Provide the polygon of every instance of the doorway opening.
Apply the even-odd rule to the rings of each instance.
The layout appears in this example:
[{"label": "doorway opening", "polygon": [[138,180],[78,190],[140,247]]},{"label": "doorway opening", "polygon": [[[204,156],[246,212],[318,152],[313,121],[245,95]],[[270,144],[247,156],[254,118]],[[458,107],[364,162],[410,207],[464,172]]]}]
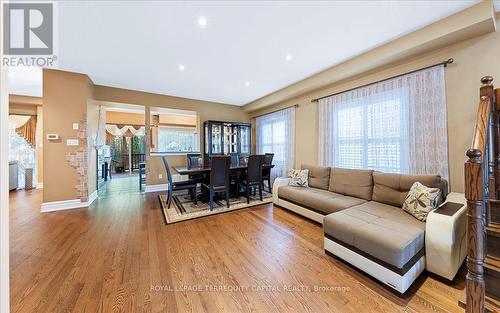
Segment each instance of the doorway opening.
[{"label": "doorway opening", "polygon": [[105,112],[105,143],[97,152],[97,171],[99,195],[103,195],[107,193],[121,193],[138,192],[142,191],[145,185],[145,179],[147,139],[145,129],[145,107],[140,105],[134,105],[119,103],[104,103],[102,106]]}]

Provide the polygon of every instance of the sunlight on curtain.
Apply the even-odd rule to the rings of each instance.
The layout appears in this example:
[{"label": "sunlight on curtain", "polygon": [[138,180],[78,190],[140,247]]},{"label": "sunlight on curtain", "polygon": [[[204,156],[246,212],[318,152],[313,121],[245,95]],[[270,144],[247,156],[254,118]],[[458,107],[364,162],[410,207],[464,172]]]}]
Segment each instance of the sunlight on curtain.
[{"label": "sunlight on curtain", "polygon": [[256,118],[256,150],[257,154],[274,153],[273,163],[275,166],[272,171],[272,180],[277,177],[286,176],[289,169],[294,166],[294,152],[295,142],[294,137],[295,125],[295,107],[291,107],[283,110],[261,116]]},{"label": "sunlight on curtain", "polygon": [[448,159],[447,128],[444,70],[443,65],[412,73],[319,100],[319,151],[320,165],[350,168],[367,168],[388,172],[419,174],[440,174],[445,180],[449,178]]}]

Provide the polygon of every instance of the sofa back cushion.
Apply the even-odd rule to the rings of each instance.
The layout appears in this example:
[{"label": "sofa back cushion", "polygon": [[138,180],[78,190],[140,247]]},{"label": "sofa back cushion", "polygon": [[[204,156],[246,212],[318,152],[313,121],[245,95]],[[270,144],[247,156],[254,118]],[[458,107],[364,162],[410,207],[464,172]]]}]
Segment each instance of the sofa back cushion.
[{"label": "sofa back cushion", "polygon": [[391,173],[373,172],[374,185],[372,199],[372,200],[383,203],[399,207],[402,207],[405,198],[411,187],[416,181],[428,187],[435,188],[442,188],[443,184],[440,175],[419,175],[399,174]]},{"label": "sofa back cushion", "polygon": [[308,169],[309,171],[309,179],[308,177],[309,187],[311,187],[326,190],[328,190],[329,185],[330,171],[330,167],[314,166],[306,165],[302,165],[301,169]]},{"label": "sofa back cushion", "polygon": [[331,168],[330,175],[329,191],[363,199],[370,201],[372,200],[373,182],[372,174],[374,170],[345,169],[341,168]]}]

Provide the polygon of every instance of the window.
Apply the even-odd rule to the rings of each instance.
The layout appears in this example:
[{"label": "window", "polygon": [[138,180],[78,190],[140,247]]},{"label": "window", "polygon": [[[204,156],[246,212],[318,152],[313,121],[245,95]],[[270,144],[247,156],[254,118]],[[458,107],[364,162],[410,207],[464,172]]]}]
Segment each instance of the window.
[{"label": "window", "polygon": [[256,134],[257,154],[274,153],[273,163],[275,166],[272,171],[272,178],[287,175],[288,170],[294,166],[294,133],[295,129],[294,125],[295,121],[295,107],[287,109],[261,116],[256,118]]},{"label": "window", "polygon": [[380,170],[386,172],[407,172],[408,167],[407,160],[403,155],[406,151],[402,148],[406,139],[404,134],[401,130],[401,126],[404,122],[404,110],[401,101],[397,98],[388,100],[376,100],[359,103],[347,104],[333,114],[338,126],[334,152],[335,166],[346,168],[367,168]]},{"label": "window", "polygon": [[443,66],[437,66],[331,96],[319,100],[319,163],[324,166],[331,166],[347,168],[372,169],[387,172],[419,174],[439,174],[445,179],[449,178],[445,90]]},{"label": "window", "polygon": [[185,127],[163,126],[158,126],[158,151],[165,152],[199,152],[199,136],[197,132],[195,127]]}]

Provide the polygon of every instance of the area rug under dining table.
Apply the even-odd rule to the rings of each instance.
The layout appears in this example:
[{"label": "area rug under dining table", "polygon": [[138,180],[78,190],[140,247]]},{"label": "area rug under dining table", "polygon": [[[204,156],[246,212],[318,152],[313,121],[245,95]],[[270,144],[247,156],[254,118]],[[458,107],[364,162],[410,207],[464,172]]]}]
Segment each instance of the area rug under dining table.
[{"label": "area rug under dining table", "polygon": [[214,200],[214,209],[210,211],[210,206],[208,202],[203,202],[199,200],[196,205],[189,197],[185,191],[174,192],[170,209],[168,208],[167,197],[167,193],[159,195],[159,198],[166,224],[174,223],[189,220],[196,218],[242,209],[272,202],[272,194],[263,190],[263,200],[261,201],[258,194],[250,196],[250,203],[247,203],[246,195],[239,198],[229,198],[230,206],[231,207],[227,208],[226,201],[221,199]]}]

